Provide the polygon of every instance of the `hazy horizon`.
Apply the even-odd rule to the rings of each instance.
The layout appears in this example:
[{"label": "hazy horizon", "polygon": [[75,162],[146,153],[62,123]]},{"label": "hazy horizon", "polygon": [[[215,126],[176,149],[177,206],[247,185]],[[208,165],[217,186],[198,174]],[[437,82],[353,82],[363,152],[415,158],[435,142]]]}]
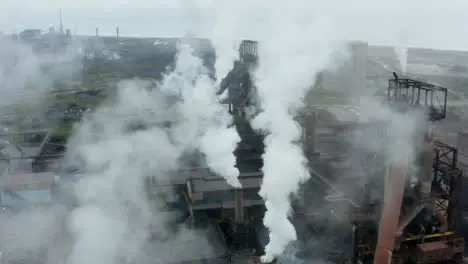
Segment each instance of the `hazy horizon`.
[{"label": "hazy horizon", "polygon": [[[179,1],[159,0],[155,1],[141,0],[131,0],[98,1],[84,0],[79,2],[66,0],[38,0],[16,1],[10,0],[0,2],[0,30],[6,34],[15,33],[28,28],[46,29],[52,24],[58,26],[59,22],[59,10],[62,9],[64,28],[70,28],[73,34],[82,35],[95,35],[95,27],[99,27],[99,35],[115,35],[116,27],[119,27],[121,36],[136,37],[180,37],[186,35],[186,28],[190,27],[195,36],[203,38],[211,36],[217,15],[213,6],[214,0],[185,0]],[[401,38],[404,34],[408,46],[455,50],[468,50],[468,38],[463,37],[464,27],[468,22],[468,18],[464,13],[468,3],[449,3],[443,4],[438,0],[418,1],[407,3],[403,1],[358,1],[352,5],[346,4],[346,8],[340,8],[330,9],[330,4],[311,4],[311,15],[318,11],[325,14],[338,25],[353,24],[356,30],[351,32],[346,32],[346,38],[368,41],[371,45],[396,45],[402,42]],[[267,17],[269,5],[265,2],[253,0],[257,7],[262,9],[261,13]],[[341,6],[342,0],[330,0],[336,3],[337,8]],[[215,5],[222,5],[224,1],[220,0]],[[253,36],[244,36],[249,39]]]}]

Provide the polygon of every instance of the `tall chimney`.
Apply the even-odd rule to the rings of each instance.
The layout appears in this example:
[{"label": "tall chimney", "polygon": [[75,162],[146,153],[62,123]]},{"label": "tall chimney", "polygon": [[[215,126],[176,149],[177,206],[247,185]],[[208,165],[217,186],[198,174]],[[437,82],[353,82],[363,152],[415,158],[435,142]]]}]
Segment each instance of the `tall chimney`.
[{"label": "tall chimney", "polygon": [[99,35],[99,30],[97,26],[95,30],[96,37],[100,36]]},{"label": "tall chimney", "polygon": [[400,215],[401,206],[403,199],[407,173],[408,169],[404,166],[393,164],[390,167],[386,176],[385,183],[384,200],[383,200],[381,217],[379,225],[377,245],[374,260],[374,264],[390,264],[392,259],[392,255],[395,243],[395,238],[397,234]]},{"label": "tall chimney", "polygon": [[118,41],[119,39],[119,27],[116,27],[116,35]]}]

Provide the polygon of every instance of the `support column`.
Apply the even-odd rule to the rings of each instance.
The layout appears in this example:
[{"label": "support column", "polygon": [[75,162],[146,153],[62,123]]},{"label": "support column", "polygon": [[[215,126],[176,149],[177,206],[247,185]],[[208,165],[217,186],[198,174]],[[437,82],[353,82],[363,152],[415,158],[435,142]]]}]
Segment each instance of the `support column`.
[{"label": "support column", "polygon": [[309,134],[309,139],[310,149],[311,153],[315,153],[316,149],[317,134],[316,130],[317,126],[317,115],[315,111],[314,111],[311,116],[311,118],[309,126],[310,129]]},{"label": "support column", "polygon": [[423,168],[420,175],[419,179],[420,191],[420,198],[424,200],[430,198],[431,192],[431,185],[433,177],[433,162],[435,158],[435,154],[432,143],[429,139],[426,139],[424,148],[423,157]]},{"label": "support column", "polygon": [[243,190],[242,188],[239,188],[235,189],[235,221],[239,223],[245,222],[244,221],[244,214],[243,195]]}]

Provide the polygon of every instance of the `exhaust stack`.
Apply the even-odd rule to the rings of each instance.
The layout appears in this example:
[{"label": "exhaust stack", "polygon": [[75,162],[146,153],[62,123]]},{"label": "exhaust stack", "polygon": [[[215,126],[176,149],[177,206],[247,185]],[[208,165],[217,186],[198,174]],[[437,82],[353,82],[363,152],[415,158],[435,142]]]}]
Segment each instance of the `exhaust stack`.
[{"label": "exhaust stack", "polygon": [[403,166],[399,166],[392,164],[390,167],[386,176],[385,182],[384,201],[383,201],[381,218],[379,223],[378,238],[375,256],[374,259],[374,264],[390,264],[392,260],[392,254],[394,247],[395,239],[398,229],[400,214],[400,210],[403,198],[407,172],[407,168]]}]

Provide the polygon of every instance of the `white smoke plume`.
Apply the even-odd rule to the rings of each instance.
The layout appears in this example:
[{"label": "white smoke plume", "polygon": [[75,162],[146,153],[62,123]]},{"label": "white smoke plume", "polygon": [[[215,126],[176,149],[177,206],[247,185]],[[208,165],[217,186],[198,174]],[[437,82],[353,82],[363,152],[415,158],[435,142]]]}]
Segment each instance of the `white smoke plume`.
[{"label": "white smoke plume", "polygon": [[403,74],[407,74],[408,54],[408,46],[407,41],[408,43],[408,37],[406,32],[402,32],[400,38],[399,42],[398,40],[399,45],[396,46],[395,49],[399,63],[400,61],[401,70]]},{"label": "white smoke plume", "polygon": [[266,36],[259,46],[259,66],[255,76],[262,112],[252,121],[255,128],[267,131],[268,135],[265,140],[266,145],[263,170],[264,174],[260,195],[264,198],[267,210],[263,222],[270,232],[270,240],[266,248],[262,261],[267,263],[272,261],[283,251],[287,244],[297,239],[295,229],[288,219],[290,211],[290,196],[296,193],[300,184],[304,182],[310,177],[306,161],[299,143],[302,135],[300,126],[296,123],[295,118],[298,110],[303,104],[303,98],[313,81],[316,73],[326,65],[333,50],[333,38],[319,39],[311,39],[309,35],[321,35],[331,31],[332,25],[324,18],[316,17],[312,20],[303,21],[308,15],[304,10],[289,8],[294,14],[295,19],[282,20],[281,9],[271,10],[269,27],[276,29],[274,34]]},{"label": "white smoke plume", "polygon": [[61,52],[52,54],[48,51],[40,52],[35,51],[30,45],[5,37],[0,40],[0,91],[2,95],[0,99],[0,108],[2,111],[1,115],[25,113],[27,114],[36,113],[34,114],[42,113],[46,110],[48,93],[61,89],[55,84],[60,83],[70,86],[74,83],[79,83],[81,76],[79,73],[82,67],[81,62],[82,55],[79,48],[80,43],[73,43]]},{"label": "white smoke plume", "polygon": [[[232,153],[238,136],[235,130],[228,128],[230,118],[226,111],[217,101],[214,91],[214,84],[208,77],[200,59],[194,56],[193,51],[188,45],[181,44],[174,71],[166,76],[158,89],[147,90],[143,84],[133,81],[125,82],[120,86],[116,102],[106,105],[95,113],[93,117],[82,125],[75,137],[75,144],[80,145],[77,149],[86,169],[86,175],[80,178],[76,188],[80,206],[73,214],[70,222],[77,239],[67,263],[90,262],[113,263],[120,258],[137,259],[148,255],[141,251],[151,245],[161,248],[164,243],[159,239],[168,237],[173,251],[169,257],[167,252],[158,252],[159,256],[155,255],[157,263],[166,263],[169,259],[173,261],[179,258],[176,248],[191,253],[192,257],[207,256],[212,253],[198,249],[193,251],[185,245],[188,236],[195,237],[182,231],[172,235],[166,230],[171,218],[162,208],[154,205],[157,201],[146,202],[145,178],[151,177],[159,185],[165,186],[171,183],[169,173],[179,167],[179,159],[185,151],[199,149],[205,154],[208,166],[225,178],[232,186],[239,187],[238,172],[234,167],[235,160]],[[136,121],[148,128],[133,132],[128,127],[130,122]],[[148,231],[157,236],[156,242],[148,242]],[[173,124],[168,129],[160,126],[168,120]],[[170,96],[177,98],[171,103],[167,103]],[[106,240],[105,247],[98,246]],[[161,194],[161,188],[155,192]]]},{"label": "white smoke plume", "polygon": [[[35,130],[37,125],[43,126],[42,121],[35,122],[43,117],[47,108],[50,93],[59,89],[55,84],[60,83],[68,85],[80,79],[80,70],[82,66],[80,58],[79,45],[72,45],[60,52],[53,53],[46,50],[35,50],[29,45],[17,40],[13,41],[11,36],[6,36],[0,39],[0,127],[3,133],[16,130]],[[33,261],[41,256],[45,256],[47,262],[53,263],[53,258],[63,253],[57,250],[60,246],[67,247],[66,243],[58,243],[62,238],[66,240],[64,222],[67,211],[64,207],[58,204],[47,205],[43,207],[42,203],[50,201],[52,195],[50,190],[24,190],[17,193],[13,190],[11,199],[7,199],[3,192],[5,187],[11,187],[3,181],[0,217],[3,224],[0,233],[0,257],[2,261]],[[10,169],[9,173],[13,174],[11,178],[21,177],[20,173],[31,173],[31,162],[25,159],[19,162],[11,160],[6,162]],[[2,164],[10,158],[17,158],[14,154],[3,151],[2,156]],[[10,137],[3,137],[2,141],[6,140],[16,147],[18,143]],[[7,179],[3,173],[8,173],[2,170],[2,179]],[[23,166],[15,168],[20,162]]]},{"label": "white smoke plume", "polygon": [[[181,93],[184,102],[182,106],[186,122],[185,126],[198,127],[191,131],[196,138],[192,137],[186,137],[187,129],[182,130],[181,140],[193,140],[198,143],[197,147],[206,155],[207,164],[211,170],[223,177],[232,186],[237,188],[241,187],[240,181],[238,180],[239,170],[235,167],[236,159],[233,153],[240,141],[240,137],[237,132],[232,119],[228,112],[228,106],[220,103],[220,98],[215,97],[218,88],[213,81],[209,79],[207,69],[204,67],[200,58],[194,56],[193,52],[193,48],[188,45],[190,43],[182,43],[178,56],[178,60],[184,65],[191,67],[183,70],[182,74],[187,74],[187,83],[180,83],[179,93]],[[232,66],[237,53],[233,46],[225,45],[233,39],[231,34],[227,39],[224,35],[220,37],[221,29],[235,23],[222,23],[221,20],[216,24],[222,27],[216,27],[212,33],[212,40],[219,40],[218,42],[214,41],[214,45],[217,55],[215,66],[215,71],[218,78],[218,83]],[[193,14],[188,17],[194,17],[199,3],[194,0],[183,0],[181,5],[187,14]],[[186,26],[193,31],[192,24]],[[170,87],[167,89],[174,89],[174,87]]]},{"label": "white smoke plume", "polygon": [[222,79],[232,69],[234,60],[238,59],[239,36],[242,25],[241,16],[236,15],[246,13],[247,7],[244,2],[216,2],[214,4],[216,12],[215,16],[216,16],[215,22],[210,36],[213,46],[216,52],[216,58],[215,67],[218,84]]},{"label": "white smoke plume", "polygon": [[[464,24],[451,18],[464,17],[465,4],[450,4],[433,1],[398,2],[354,1],[348,5],[343,1],[298,1],[294,2],[295,8],[275,1],[265,2],[261,8],[253,11],[256,15],[246,18],[239,39],[245,36],[260,40],[261,61],[273,62],[258,70],[258,83],[264,111],[257,121],[259,127],[270,132],[267,142],[270,146],[266,157],[264,186],[262,192],[270,210],[265,219],[265,224],[270,228],[271,238],[265,261],[280,253],[289,241],[295,239],[294,230],[287,218],[289,210],[289,194],[294,192],[298,184],[309,176],[304,169],[300,151],[292,144],[300,134],[291,118],[307,83],[311,84],[316,71],[322,68],[333,44],[326,49],[321,46],[336,39],[335,34],[347,39],[362,39],[378,43],[394,44],[397,36],[392,28],[398,23],[411,25],[409,44],[420,46],[462,48],[468,43],[458,34],[461,30],[451,30],[444,39],[431,32],[445,31]],[[76,141],[85,143],[81,150],[84,155],[89,175],[80,179],[77,192],[83,207],[74,212],[70,225],[77,235],[77,242],[68,263],[83,262],[113,263],[117,255],[133,256],[144,240],[139,232],[145,224],[151,223],[160,236],[164,236],[166,214],[160,213],[152,214],[143,201],[141,182],[143,175],[148,175],[147,171],[152,170],[160,182],[167,182],[166,170],[177,167],[176,159],[184,148],[174,145],[163,129],[153,128],[127,135],[122,120],[98,111],[95,120],[101,128],[85,124],[76,136]],[[123,85],[118,103],[107,107],[111,110],[126,115],[130,113],[135,114],[148,123],[155,123],[166,118],[149,115],[143,106],[156,110],[166,109],[159,95],[143,90],[138,83],[131,82]],[[324,26],[310,21],[317,21],[316,12],[338,21],[339,27]],[[22,89],[22,74],[16,74],[14,79],[3,78],[3,83],[16,83],[10,90]],[[166,253],[168,245],[176,245],[178,241],[189,241],[185,232],[159,247]],[[135,24],[139,27],[147,24],[152,28],[157,24],[162,27],[170,28],[169,22],[151,23],[141,20]],[[408,11],[426,7],[418,14],[401,14],[403,5]],[[217,141],[206,135],[202,145],[217,145]],[[200,248],[185,247],[182,253],[200,253]],[[51,0],[44,0],[36,4],[42,7],[55,6]],[[220,47],[229,47],[222,40],[222,29],[216,37]],[[299,27],[287,27],[296,24],[311,26],[311,30],[304,30]],[[278,158],[277,167],[281,175],[271,165],[274,158]],[[310,11],[308,16],[297,15],[297,10]],[[158,259],[155,255],[154,260],[164,263],[173,256]],[[220,78],[228,66],[219,66]],[[232,16],[242,17],[233,7]],[[87,7],[93,7],[94,1],[85,1]],[[227,24],[241,19],[226,18]],[[369,112],[377,111],[381,107],[376,104]],[[279,131],[279,123],[284,121],[286,126]],[[140,216],[133,218],[135,211],[142,211]],[[233,57],[227,53],[220,52],[220,56]],[[81,2],[73,2],[75,7],[85,4]],[[273,10],[269,20],[264,19],[271,10]],[[25,63],[23,67],[28,69],[32,64]],[[293,53],[303,51],[301,57]],[[204,244],[200,237],[196,244]],[[288,39],[291,49],[285,47]],[[279,83],[272,82],[266,77],[270,77]],[[181,110],[175,109],[174,117]],[[279,114],[273,119],[273,111]],[[129,249],[122,245],[134,245]],[[93,25],[88,27],[93,34]],[[293,154],[300,158],[294,160]],[[313,45],[307,49],[308,43]],[[296,65],[288,64],[296,61]],[[226,28],[236,28],[232,25]],[[157,254],[164,254],[158,250]]]},{"label": "white smoke plume", "polygon": [[[236,159],[233,153],[240,139],[234,127],[228,128],[221,126],[214,126],[206,131],[200,140],[200,148],[207,157],[207,165],[216,173],[225,178],[228,184],[236,188],[241,188],[242,186],[238,178],[239,170],[235,167]],[[215,138],[219,139],[214,141]]]},{"label": "white smoke plume", "polygon": [[[166,219],[164,214],[151,214],[157,208],[151,208],[148,202],[143,184],[146,177],[155,177],[158,183],[164,178],[168,170],[176,167],[177,158],[180,154],[179,149],[171,144],[165,131],[152,124],[144,108],[156,104],[158,108],[163,106],[164,101],[156,94],[152,94],[145,90],[139,82],[126,82],[121,85],[117,102],[97,111],[93,117],[81,126],[72,142],[70,148],[74,151],[74,144],[81,145],[75,150],[80,156],[84,172],[79,178],[75,188],[79,206],[72,214],[70,220],[70,228],[75,236],[73,251],[66,262],[71,264],[85,261],[89,262],[114,263],[120,258],[135,257],[135,252],[127,252],[134,250],[138,252],[140,246],[144,245],[152,224],[164,226]],[[132,131],[131,122],[138,122],[145,126],[150,126],[148,130]],[[161,117],[155,117],[154,122],[160,121]]]},{"label": "white smoke plume", "polygon": [[[182,142],[186,145],[193,148],[197,148],[206,155],[206,160],[207,164],[213,171],[226,179],[228,183],[234,187],[240,187],[240,181],[237,179],[239,172],[235,165],[236,160],[233,153],[240,139],[235,128],[232,124],[232,118],[229,114],[226,107],[220,104],[216,95],[216,87],[211,79],[210,80],[200,58],[196,57],[192,48],[186,44],[181,44],[178,56],[178,64],[187,66],[178,67],[167,79],[171,85],[164,85],[163,90],[177,92],[182,101],[179,106],[179,110],[182,114],[179,126],[174,131],[176,141]],[[185,76],[182,81],[176,81],[181,78],[177,76]]]},{"label": "white smoke plume", "polygon": [[[287,244],[296,239],[295,229],[288,219],[290,209],[289,204],[290,195],[296,192],[300,183],[309,177],[300,147],[295,144],[301,136],[300,128],[293,120],[297,108],[301,106],[303,94],[312,85],[315,74],[327,66],[330,55],[336,47],[337,42],[346,42],[354,40],[370,41],[379,44],[385,42],[395,44],[399,42],[398,35],[401,28],[410,28],[410,32],[415,32],[416,28],[427,28],[427,25],[420,25],[413,19],[399,20],[397,25],[385,26],[384,22],[394,15],[388,15],[389,10],[402,16],[409,15],[399,9],[394,9],[399,4],[378,2],[380,6],[368,1],[360,1],[347,4],[342,1],[323,2],[297,1],[293,3],[285,3],[278,1],[250,1],[251,6],[250,15],[238,14],[243,20],[242,35],[258,40],[260,61],[258,70],[255,74],[257,87],[263,112],[253,121],[256,128],[267,131],[270,135],[265,139],[267,147],[264,157],[264,174],[263,185],[260,193],[265,200],[267,211],[264,221],[265,226],[270,230],[270,242],[266,248],[266,255],[261,259],[265,262],[271,261],[282,252]],[[393,137],[398,138],[397,134],[404,137],[406,143],[411,134],[396,129]],[[369,113],[382,109],[378,104],[372,104],[377,107]],[[431,10],[436,6],[435,2],[431,2]],[[405,123],[409,123],[408,118],[403,118]],[[410,149],[408,155],[415,152]],[[373,10],[369,14],[366,10]],[[429,36],[419,37],[423,39]]]}]

